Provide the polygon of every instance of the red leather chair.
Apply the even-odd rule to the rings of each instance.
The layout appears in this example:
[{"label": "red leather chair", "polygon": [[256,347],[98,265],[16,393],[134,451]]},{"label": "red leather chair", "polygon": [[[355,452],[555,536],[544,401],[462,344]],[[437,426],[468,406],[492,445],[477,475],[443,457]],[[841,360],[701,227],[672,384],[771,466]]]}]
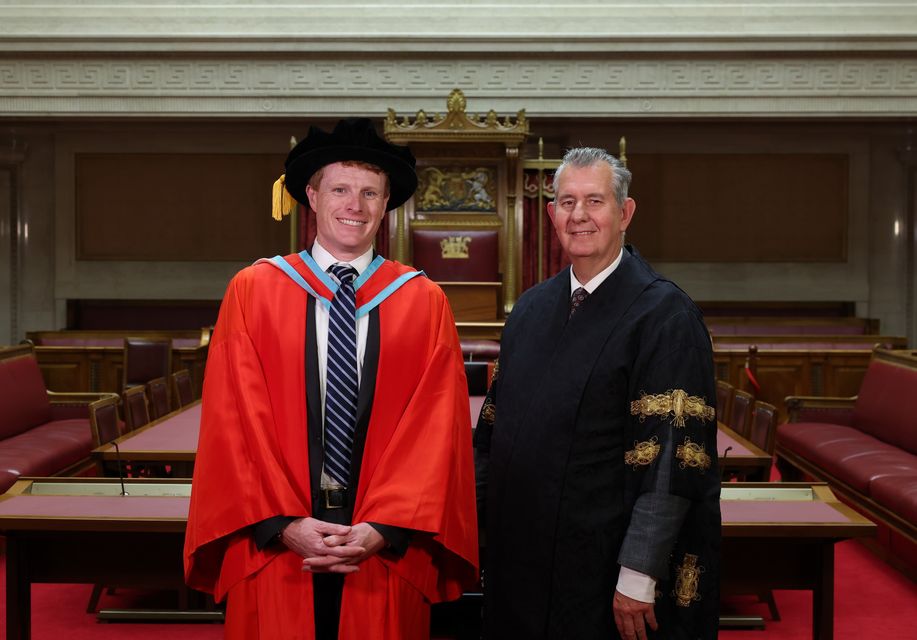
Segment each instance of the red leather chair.
[{"label": "red leather chair", "polygon": [[753,407],[751,425],[748,436],[755,445],[773,455],[775,447],[777,420],[777,410],[774,405],[761,401],[756,401]]},{"label": "red leather chair", "polygon": [[150,417],[154,420],[161,418],[170,412],[170,402],[167,379],[163,377],[150,380],[146,387],[149,401]]},{"label": "red leather chair", "polygon": [[148,338],[126,337],[124,341],[122,390],[139,385],[145,385],[151,380],[158,378],[166,378],[171,374],[172,340],[166,337],[158,338]]},{"label": "red leather chair", "polygon": [[132,431],[141,427],[149,423],[150,419],[149,411],[145,394],[145,386],[135,386],[125,390],[122,396],[123,411],[127,427],[127,431]]},{"label": "red leather chair", "polygon": [[734,393],[728,426],[734,431],[743,437],[747,437],[749,432],[752,407],[754,403],[754,396],[746,391],[736,389]]},{"label": "red leather chair", "polygon": [[113,440],[123,435],[123,426],[118,416],[119,397],[112,395],[111,396],[91,403],[88,407],[92,437],[92,447],[96,448]]},{"label": "red leather chair", "polygon": [[186,406],[190,404],[195,400],[194,395],[193,386],[190,373],[186,368],[173,373],[171,377],[172,381],[172,394],[173,408],[178,409]]},{"label": "red leather chair", "polygon": [[718,379],[716,381],[716,401],[717,399],[716,412],[718,421],[726,423],[730,420],[732,405],[735,389],[729,382]]}]

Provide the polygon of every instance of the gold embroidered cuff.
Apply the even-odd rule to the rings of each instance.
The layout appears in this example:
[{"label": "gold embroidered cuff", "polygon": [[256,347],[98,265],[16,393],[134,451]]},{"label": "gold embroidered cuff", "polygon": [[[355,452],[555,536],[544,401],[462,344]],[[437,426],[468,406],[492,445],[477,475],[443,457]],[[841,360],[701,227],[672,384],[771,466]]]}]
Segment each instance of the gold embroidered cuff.
[{"label": "gold embroidered cuff", "polygon": [[702,471],[706,471],[711,466],[711,459],[702,446],[696,443],[691,442],[690,438],[686,438],[683,445],[678,445],[676,452],[676,458],[682,461],[680,467],[683,469],[690,467],[698,468]]},{"label": "gold embroidered cuff", "polygon": [[705,571],[704,567],[697,565],[698,556],[691,554],[685,554],[683,562],[676,570],[676,582],[675,589],[672,594],[676,599],[676,605],[683,607],[688,607],[692,602],[699,601],[702,597],[697,593],[701,574]]},{"label": "gold embroidered cuff", "polygon": [[484,422],[488,424],[493,425],[495,420],[495,412],[496,408],[494,404],[488,397],[482,408],[481,414],[481,418]]},{"label": "gold embroidered cuff", "polygon": [[661,447],[657,442],[657,437],[653,436],[650,440],[641,442],[635,442],[635,449],[625,452],[625,463],[633,467],[649,465],[659,454]]},{"label": "gold embroidered cuff", "polygon": [[655,415],[665,417],[672,414],[671,422],[677,427],[684,427],[686,417],[693,417],[705,422],[715,420],[715,409],[706,405],[704,398],[696,396],[691,396],[681,389],[675,389],[662,394],[653,395],[642,393],[639,399],[631,402],[631,415],[640,416],[641,422],[647,417]]}]

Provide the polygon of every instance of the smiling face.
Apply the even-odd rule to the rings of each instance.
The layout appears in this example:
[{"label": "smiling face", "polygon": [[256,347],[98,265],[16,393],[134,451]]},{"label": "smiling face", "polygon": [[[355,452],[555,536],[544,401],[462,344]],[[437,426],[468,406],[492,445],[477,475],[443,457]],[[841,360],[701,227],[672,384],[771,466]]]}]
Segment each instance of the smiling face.
[{"label": "smiling face", "polygon": [[584,167],[566,166],[555,184],[555,202],[548,202],[548,213],[562,246],[570,257],[575,275],[580,282],[585,284],[617,258],[623,244],[623,233],[631,222],[636,206],[633,199],[626,197],[621,207],[614,197],[612,169],[605,161]]},{"label": "smiling face", "polygon": [[306,191],[309,202],[316,216],[316,234],[318,242],[340,261],[351,261],[364,253],[372,246],[372,242],[384,216],[388,199],[388,177],[381,170],[377,172],[360,165],[340,162],[324,166],[317,187],[307,186]]}]

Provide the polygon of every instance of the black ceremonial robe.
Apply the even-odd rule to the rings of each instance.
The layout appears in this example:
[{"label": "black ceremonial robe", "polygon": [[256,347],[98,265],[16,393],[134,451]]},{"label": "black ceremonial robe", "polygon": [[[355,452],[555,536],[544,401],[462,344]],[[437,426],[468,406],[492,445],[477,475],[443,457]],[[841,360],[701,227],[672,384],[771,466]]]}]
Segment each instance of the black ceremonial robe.
[{"label": "black ceremonial robe", "polygon": [[711,343],[699,310],[684,292],[654,272],[632,247],[625,247],[622,262],[569,319],[570,277],[567,269],[521,296],[505,326],[498,369],[476,429],[475,441],[480,513],[487,552],[484,577],[486,638],[605,640],[618,637],[613,618],[612,602],[620,564],[657,578],[655,612],[661,628],[651,638],[715,638],[717,633],[720,531],[719,488],[716,455],[715,385]]}]

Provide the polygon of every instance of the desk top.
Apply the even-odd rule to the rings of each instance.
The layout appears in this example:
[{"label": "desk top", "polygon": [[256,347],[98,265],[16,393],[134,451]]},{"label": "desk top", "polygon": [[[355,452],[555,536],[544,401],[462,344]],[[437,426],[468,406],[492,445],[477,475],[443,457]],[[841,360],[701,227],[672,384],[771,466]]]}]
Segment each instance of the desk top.
[{"label": "desk top", "polygon": [[838,500],[825,483],[740,483],[724,483],[721,490],[721,508],[724,537],[740,537],[841,538],[870,536],[875,534],[876,525]]},{"label": "desk top", "polygon": [[[193,461],[195,456],[198,443],[201,415],[201,404],[199,400],[183,409],[169,414],[117,439],[121,460],[164,461],[170,462],[179,461]],[[107,460],[117,460],[118,456],[112,444],[105,444],[93,450],[93,456]]]},{"label": "desk top", "polygon": [[7,493],[0,497],[0,531],[32,530],[51,531],[125,531],[184,532],[190,501],[190,480],[166,480],[132,479],[123,481],[127,495],[121,495],[121,484],[117,479],[101,478],[38,478],[19,480]]},{"label": "desk top", "polygon": [[[117,439],[122,460],[131,461],[186,461],[193,462],[198,444],[202,403],[198,401],[182,410],[171,413],[158,420]],[[725,453],[728,462],[736,464],[750,463],[770,466],[771,456],[722,423],[718,423],[717,449],[721,463]],[[94,456],[106,460],[118,460],[113,444],[105,444],[92,451]],[[483,396],[470,396],[472,427],[475,423],[484,400]]]}]

